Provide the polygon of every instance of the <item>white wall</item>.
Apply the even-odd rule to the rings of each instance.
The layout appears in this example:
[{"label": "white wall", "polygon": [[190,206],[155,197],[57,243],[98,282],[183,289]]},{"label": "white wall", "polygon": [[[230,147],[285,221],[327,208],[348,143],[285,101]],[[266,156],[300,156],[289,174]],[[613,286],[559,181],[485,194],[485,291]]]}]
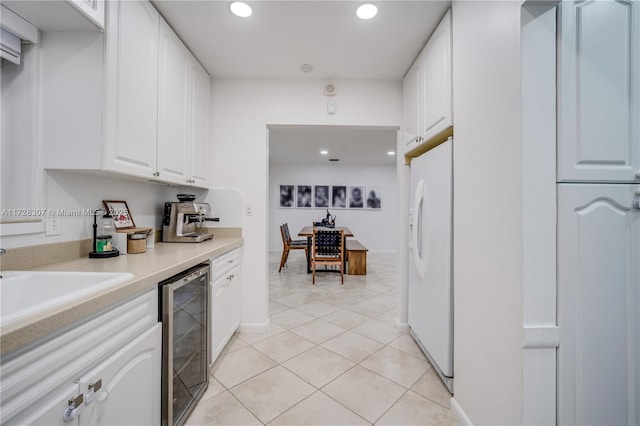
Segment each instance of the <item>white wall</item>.
[{"label": "white wall", "polygon": [[331,115],[326,114],[326,101],[323,90],[326,81],[316,80],[266,80],[214,79],[212,86],[213,180],[215,186],[237,187],[242,194],[246,206],[253,207],[253,216],[243,216],[243,234],[245,241],[243,252],[243,328],[264,326],[268,320],[268,244],[269,234],[268,207],[268,159],[267,124],[282,124],[400,126],[402,122],[401,82],[397,81],[366,81],[344,80],[331,81],[336,87],[337,114]]},{"label": "white wall", "polygon": [[454,399],[473,424],[520,424],[522,408],[522,204],[521,93],[520,2],[504,1],[453,1],[453,65],[455,140],[454,145],[454,352]]},{"label": "white wall", "polygon": [[399,218],[399,206],[395,163],[391,165],[324,164],[293,164],[271,163],[269,170],[270,195],[269,202],[269,246],[271,251],[282,251],[282,242],[279,226],[287,222],[293,239],[301,227],[309,225],[314,221],[319,221],[326,216],[326,209],[317,209],[279,208],[279,185],[284,184],[339,185],[360,185],[381,186],[382,210],[329,209],[331,213],[336,216],[336,226],[347,226],[354,234],[356,239],[366,246],[371,252],[396,252],[398,244],[397,225]]},{"label": "white wall", "polygon": [[[189,188],[171,187],[149,183],[134,182],[98,176],[60,171],[50,171],[45,174],[45,208],[54,211],[60,209],[65,210],[90,209],[103,208],[103,200],[123,200],[127,202],[136,225],[140,227],[151,227],[155,229],[161,229],[163,205],[165,201],[177,201],[176,194],[184,192],[197,194],[203,201],[206,195],[206,190]],[[38,234],[7,236],[2,236],[2,247],[7,249],[23,246],[92,238],[92,216],[60,216],[61,236],[46,236],[42,233]],[[19,181],[13,181],[16,187],[21,188],[25,184]]]}]

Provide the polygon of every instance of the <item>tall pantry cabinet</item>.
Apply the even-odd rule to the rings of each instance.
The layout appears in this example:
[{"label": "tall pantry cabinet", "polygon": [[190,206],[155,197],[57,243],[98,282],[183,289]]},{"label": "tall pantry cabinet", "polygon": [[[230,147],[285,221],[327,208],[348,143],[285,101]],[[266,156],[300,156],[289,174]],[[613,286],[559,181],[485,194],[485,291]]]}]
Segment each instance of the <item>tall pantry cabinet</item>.
[{"label": "tall pantry cabinet", "polygon": [[601,424],[636,425],[640,423],[640,29],[640,3],[633,1],[565,1],[559,6],[558,51],[558,170],[558,271],[558,322],[561,332],[561,341],[558,350],[558,424]]}]

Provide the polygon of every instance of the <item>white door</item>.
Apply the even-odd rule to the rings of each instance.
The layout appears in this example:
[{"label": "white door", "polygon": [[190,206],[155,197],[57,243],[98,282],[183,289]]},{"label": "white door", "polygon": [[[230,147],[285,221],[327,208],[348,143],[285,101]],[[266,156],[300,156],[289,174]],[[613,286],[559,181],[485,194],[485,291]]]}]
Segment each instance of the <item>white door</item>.
[{"label": "white door", "polygon": [[[78,424],[78,415],[68,421],[64,421],[64,415],[69,407],[68,401],[76,399],[79,395],[77,384],[73,383],[60,386],[56,389],[51,391],[46,399],[32,403],[31,406],[8,419],[3,419],[3,425],[22,425],[45,426],[70,426]],[[79,413],[84,407],[81,403]]]},{"label": "white door", "polygon": [[421,86],[422,72],[419,58],[410,69],[403,80],[403,143],[405,147],[405,153],[417,147],[416,140],[420,134],[421,95]]},{"label": "white door", "polygon": [[230,328],[229,324],[231,311],[228,305],[229,297],[229,291],[230,273],[216,280],[211,286],[211,312],[210,316],[211,320],[210,329],[211,337],[210,341],[211,349],[211,362],[214,362],[226,344],[228,332]]},{"label": "white door", "polygon": [[453,378],[453,317],[452,258],[452,160],[452,139],[418,157],[411,161],[411,178],[413,218],[410,233],[412,242],[411,247],[408,304],[408,319],[410,327],[445,376]]},{"label": "white door", "polygon": [[161,397],[162,325],[158,323],[136,338],[79,380],[80,392],[84,393],[86,406],[80,417],[80,425],[92,426],[103,425],[159,425],[161,421]]},{"label": "white door", "polygon": [[159,39],[158,116],[157,167],[160,180],[187,185],[187,170],[188,166],[187,147],[190,130],[188,97],[189,91],[190,53],[166,22],[161,18]]},{"label": "white door", "polygon": [[107,36],[107,115],[109,119],[106,126],[107,138],[105,146],[104,169],[146,177],[153,177],[156,171],[157,116],[158,106],[158,47],[159,15],[155,8],[147,1],[136,1],[109,2],[109,15]]},{"label": "white door", "polygon": [[640,210],[633,207],[634,197],[640,201],[640,185],[590,184],[560,184],[558,191],[558,322],[561,332],[561,341],[558,351],[558,424],[603,425],[636,425],[640,423],[640,319],[640,273]]},{"label": "white door", "polygon": [[206,187],[209,181],[209,172],[211,169],[211,164],[209,147],[211,138],[210,133],[210,119],[211,81],[210,77],[206,71],[198,62],[195,58],[191,58],[191,113],[192,121],[191,128],[192,130],[190,147],[188,158],[191,163],[191,179],[193,184]]},{"label": "white door", "polygon": [[230,319],[229,322],[229,330],[228,332],[229,336],[233,334],[239,326],[241,319],[242,290],[241,283],[240,268],[238,267],[231,271],[231,279],[229,283],[228,296],[228,314]]},{"label": "white door", "polygon": [[428,41],[422,59],[423,73],[422,96],[423,102],[421,136],[427,141],[453,125],[452,102],[452,45],[451,14],[449,10]]},{"label": "white door", "polygon": [[558,55],[558,138],[560,142],[558,152],[558,181],[571,181],[640,182],[640,81],[640,2],[628,0],[604,0],[600,1],[562,1],[560,8]]}]

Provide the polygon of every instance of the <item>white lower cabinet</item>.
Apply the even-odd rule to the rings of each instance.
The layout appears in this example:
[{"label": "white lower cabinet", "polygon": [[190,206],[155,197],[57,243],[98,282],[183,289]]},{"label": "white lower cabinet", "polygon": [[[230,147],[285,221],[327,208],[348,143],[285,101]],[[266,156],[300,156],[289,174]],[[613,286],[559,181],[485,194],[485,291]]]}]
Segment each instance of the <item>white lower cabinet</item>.
[{"label": "white lower cabinet", "polygon": [[161,386],[162,328],[158,320],[158,293],[155,289],[94,318],[22,353],[3,356],[0,372],[0,425],[147,425],[160,424],[161,414]]},{"label": "white lower cabinet", "polygon": [[215,361],[238,327],[241,319],[241,308],[240,249],[237,249],[212,260],[211,303],[211,322],[210,326],[211,364]]},{"label": "white lower cabinet", "polygon": [[558,353],[558,425],[638,425],[640,420],[640,298],[640,207],[640,185],[617,184],[560,184],[558,189],[558,324],[561,330],[561,340]]},{"label": "white lower cabinet", "polygon": [[161,421],[161,369],[162,325],[158,323],[102,363],[79,380],[79,392],[84,394],[85,407],[79,417],[81,426],[102,425],[158,425]]}]

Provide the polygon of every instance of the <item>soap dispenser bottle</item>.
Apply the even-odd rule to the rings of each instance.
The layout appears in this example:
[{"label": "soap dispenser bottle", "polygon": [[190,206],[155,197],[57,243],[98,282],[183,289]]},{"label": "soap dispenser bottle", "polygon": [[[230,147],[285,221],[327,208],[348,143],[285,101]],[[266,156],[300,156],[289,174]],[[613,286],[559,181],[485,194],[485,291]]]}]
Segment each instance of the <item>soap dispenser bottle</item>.
[{"label": "soap dispenser bottle", "polygon": [[115,257],[119,255],[119,251],[115,246],[115,238],[116,230],[114,221],[111,215],[105,214],[100,221],[99,225],[96,223],[98,210],[94,216],[94,221],[93,228],[94,232],[93,239],[93,251],[89,253],[89,258],[104,258]]}]

